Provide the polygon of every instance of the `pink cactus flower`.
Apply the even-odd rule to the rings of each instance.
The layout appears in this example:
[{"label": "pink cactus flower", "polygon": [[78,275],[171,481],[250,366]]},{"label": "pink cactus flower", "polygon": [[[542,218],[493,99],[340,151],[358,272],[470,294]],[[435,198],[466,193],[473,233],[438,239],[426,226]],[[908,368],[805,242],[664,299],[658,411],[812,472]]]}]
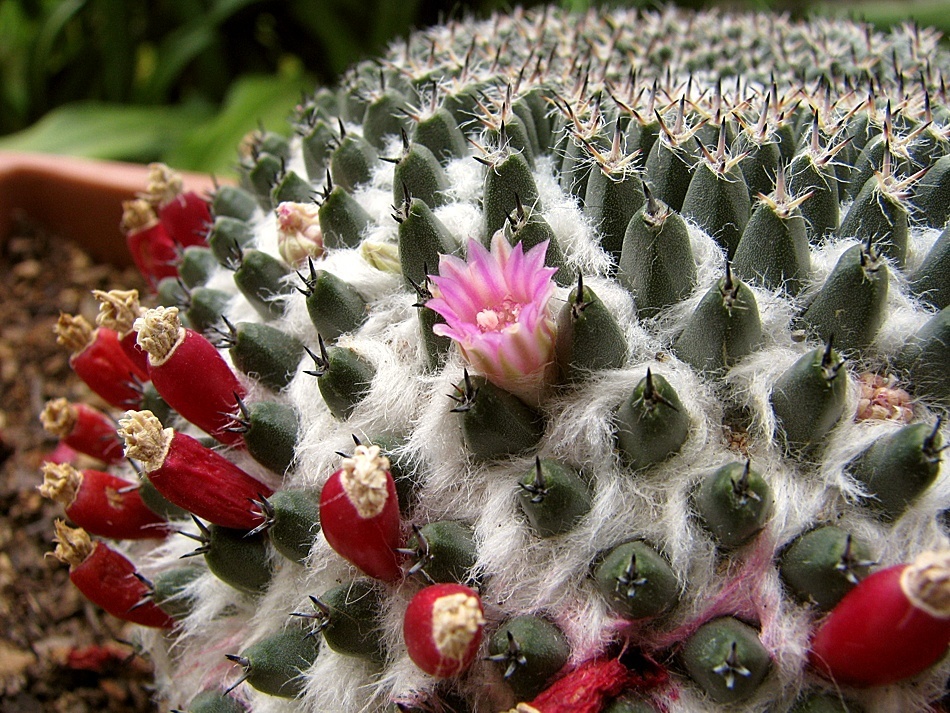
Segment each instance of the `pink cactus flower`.
[{"label": "pink cactus flower", "polygon": [[433,296],[426,304],[445,319],[446,323],[434,326],[435,334],[449,337],[457,342],[464,357],[474,369],[494,384],[514,394],[530,404],[537,405],[554,374],[555,322],[551,314],[550,301],[555,289],[552,277],[557,270],[544,264],[547,240],[524,253],[521,243],[512,248],[500,230],[493,238],[490,252],[477,241],[469,240],[468,263],[453,256],[440,256],[439,275],[430,277]]}]

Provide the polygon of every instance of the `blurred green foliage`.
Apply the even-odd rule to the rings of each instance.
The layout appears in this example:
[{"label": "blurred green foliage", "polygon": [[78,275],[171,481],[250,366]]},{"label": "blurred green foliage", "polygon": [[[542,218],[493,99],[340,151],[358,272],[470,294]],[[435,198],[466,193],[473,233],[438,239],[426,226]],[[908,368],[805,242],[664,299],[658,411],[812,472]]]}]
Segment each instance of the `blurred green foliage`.
[{"label": "blurred green foliage", "polygon": [[[178,168],[228,174],[236,161],[236,146],[246,131],[261,124],[270,130],[288,131],[286,118],[302,95],[318,84],[329,84],[354,61],[380,53],[388,42],[416,28],[444,20],[443,0],[0,0],[0,150],[30,150],[138,161],[163,160]],[[886,21],[926,7],[926,21],[942,21],[950,0],[921,0],[913,3],[873,2]],[[458,0],[450,12],[483,16],[512,4],[506,0]],[[795,0],[748,0],[738,3],[759,10],[772,7],[801,12],[807,5]],[[597,0],[560,0],[561,6],[578,11],[604,3]],[[680,0],[679,4],[693,7],[710,4],[705,0]],[[656,5],[655,0],[626,0],[628,5]],[[520,5],[538,5],[541,0],[530,0]],[[841,4],[828,7],[841,13]]]}]

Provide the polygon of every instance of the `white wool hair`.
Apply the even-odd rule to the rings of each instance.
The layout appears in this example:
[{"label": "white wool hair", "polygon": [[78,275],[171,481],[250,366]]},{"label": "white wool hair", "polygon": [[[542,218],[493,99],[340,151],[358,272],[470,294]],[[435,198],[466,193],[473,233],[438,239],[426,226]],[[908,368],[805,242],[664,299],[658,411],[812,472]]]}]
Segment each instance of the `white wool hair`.
[{"label": "white wool hair", "polygon": [[[519,508],[517,480],[532,468],[534,455],[478,464],[468,455],[450,397],[463,375],[462,357],[454,350],[440,370],[427,372],[414,301],[399,276],[372,268],[355,249],[332,250],[315,265],[346,280],[371,304],[369,321],[356,333],[338,340],[376,368],[370,391],[345,422],[334,417],[324,403],[311,358],[305,357],[288,388],[274,396],[247,378],[248,402],[269,397],[294,406],[300,417],[300,437],[293,466],[282,480],[283,487],[319,490],[358,438],[364,442],[383,435],[404,440],[397,453],[415,465],[421,481],[412,523],[451,519],[473,525],[487,622],[485,642],[470,671],[457,684],[482,711],[498,711],[515,704],[496,667],[485,660],[488,636],[509,616],[526,613],[548,616],[569,638],[574,665],[604,652],[619,634],[629,634],[648,654],[670,648],[714,615],[733,614],[761,624],[761,638],[774,661],[774,672],[752,699],[728,711],[763,711],[771,699],[791,702],[803,687],[808,637],[819,614],[785,595],[776,564],[777,556],[796,536],[821,523],[836,522],[868,543],[881,566],[904,561],[920,551],[949,545],[935,517],[950,499],[946,466],[937,484],[889,528],[852,504],[863,494],[847,464],[880,435],[896,430],[897,423],[840,421],[831,434],[818,464],[784,455],[769,401],[773,385],[788,367],[817,344],[793,340],[792,317],[819,287],[853,239],[829,239],[812,250],[813,275],[797,299],[753,286],[765,334],[764,348],[744,358],[719,381],[705,380],[672,354],[669,347],[702,297],[724,273],[724,252],[707,234],[690,222],[689,236],[698,274],[692,295],[645,323],[637,320],[632,296],[609,276],[610,259],[596,243],[596,231],[573,198],[558,186],[551,157],[540,157],[535,176],[544,215],[558,239],[570,270],[580,273],[621,324],[631,353],[625,368],[596,374],[572,391],[555,394],[542,407],[548,424],[537,455],[558,459],[578,470],[594,492],[592,509],[571,532],[545,539],[533,534]],[[309,595],[318,595],[361,574],[332,551],[321,533],[303,567],[274,555],[274,580],[259,598],[240,593],[206,572],[184,592],[198,603],[173,638],[146,631],[139,637],[155,664],[158,684],[172,705],[181,705],[205,687],[231,685],[241,672],[224,657],[287,627],[301,626],[289,613],[310,611]],[[419,583],[411,579],[386,589],[381,636],[389,653],[383,668],[342,655],[323,645],[298,700],[275,699],[241,684],[235,693],[261,713],[382,711],[391,700],[411,703],[435,688],[436,681],[411,664],[402,641],[402,616]],[[647,541],[668,559],[680,584],[681,602],[659,627],[616,619],[595,589],[589,571],[598,554],[633,538]],[[664,375],[681,399],[691,427],[685,445],[665,462],[634,473],[621,464],[614,446],[612,418],[649,368]],[[702,479],[722,465],[747,457],[772,488],[775,509],[763,533],[733,552],[722,552],[696,519],[690,496]],[[449,202],[434,211],[464,250],[469,239],[478,239],[485,168],[468,157],[448,162]],[[860,368],[875,369],[931,316],[891,272],[886,320]],[[871,713],[918,710],[938,693],[950,670],[946,661],[915,684],[856,696]],[[376,222],[363,237],[396,245],[398,228],[392,218],[392,165],[385,162],[355,196]],[[132,546],[146,577],[175,567],[195,543],[178,536],[151,550]],[[317,351],[317,338],[303,299],[296,293],[285,299],[286,313],[272,323]],[[696,713],[727,708],[713,705],[680,674],[673,673],[676,696],[663,699],[669,713]],[[232,321],[260,321],[260,317],[236,292],[228,270],[217,269],[208,286],[236,294],[227,311]],[[749,443],[740,450],[721,428],[727,409],[746,409],[752,421]],[[276,254],[276,220],[257,215],[257,248]],[[936,238],[937,231],[914,229],[908,261],[916,265]],[[275,488],[282,482],[239,451],[224,453]],[[849,382],[847,412],[857,403],[853,364],[841,374]],[[552,306],[558,311],[567,300],[568,289],[559,287]],[[400,143],[394,139],[385,155],[398,155]],[[296,157],[289,166],[304,173]]]}]

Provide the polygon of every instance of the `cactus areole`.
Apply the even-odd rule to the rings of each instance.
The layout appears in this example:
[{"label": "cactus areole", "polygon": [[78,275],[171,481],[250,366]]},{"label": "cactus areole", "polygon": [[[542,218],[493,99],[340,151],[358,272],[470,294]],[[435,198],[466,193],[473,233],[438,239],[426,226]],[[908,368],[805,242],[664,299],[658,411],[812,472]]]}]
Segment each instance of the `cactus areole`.
[{"label": "cactus areole", "polygon": [[[239,180],[204,198],[188,194],[172,171],[158,165],[125,216],[129,246],[156,294],[105,292],[98,331],[82,315],[62,317],[58,333],[75,369],[98,395],[103,417],[53,404],[43,416],[52,433],[103,459],[111,479],[52,472],[43,490],[90,532],[123,540],[114,545],[181,617],[168,636],[139,636],[155,664],[158,695],[180,703],[229,684],[219,652],[240,658],[248,682],[230,695],[251,713],[443,711],[573,713],[805,710],[795,702],[842,692],[872,710],[924,711],[940,707],[948,678],[945,564],[913,565],[919,552],[945,552],[950,538],[947,452],[950,399],[950,162],[950,52],[931,28],[900,24],[885,32],[839,18],[796,20],[781,14],[599,8],[574,14],[554,5],[452,20],[412,33],[299,101],[290,132],[254,129],[239,148]],[[182,575],[182,539],[143,543],[138,521],[118,519],[111,504],[138,501],[130,492],[112,499],[109,483],[137,483],[139,498],[171,521],[146,533],[176,531],[201,543]],[[289,617],[309,596],[316,607],[306,630]],[[116,421],[132,465],[117,457]]]}]

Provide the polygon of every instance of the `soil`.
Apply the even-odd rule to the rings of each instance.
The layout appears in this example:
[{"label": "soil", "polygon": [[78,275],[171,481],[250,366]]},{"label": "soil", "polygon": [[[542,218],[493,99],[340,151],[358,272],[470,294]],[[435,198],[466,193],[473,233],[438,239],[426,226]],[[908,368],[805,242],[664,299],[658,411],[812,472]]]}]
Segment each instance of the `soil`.
[{"label": "soil", "polygon": [[[93,321],[98,307],[89,290],[144,287],[136,271],[98,264],[69,241],[22,226],[0,248],[0,442],[0,701],[0,713],[155,713],[150,687],[151,666],[125,642],[130,633],[125,625],[87,602],[70,583],[66,566],[46,555],[52,549],[53,520],[64,516],[60,506],[39,496],[41,462],[57,448],[57,442],[46,434],[37,418],[47,400],[58,397],[87,402],[109,411],[69,369],[67,351],[56,343],[52,328],[60,312],[79,313]],[[79,460],[79,468],[93,464]]]}]

